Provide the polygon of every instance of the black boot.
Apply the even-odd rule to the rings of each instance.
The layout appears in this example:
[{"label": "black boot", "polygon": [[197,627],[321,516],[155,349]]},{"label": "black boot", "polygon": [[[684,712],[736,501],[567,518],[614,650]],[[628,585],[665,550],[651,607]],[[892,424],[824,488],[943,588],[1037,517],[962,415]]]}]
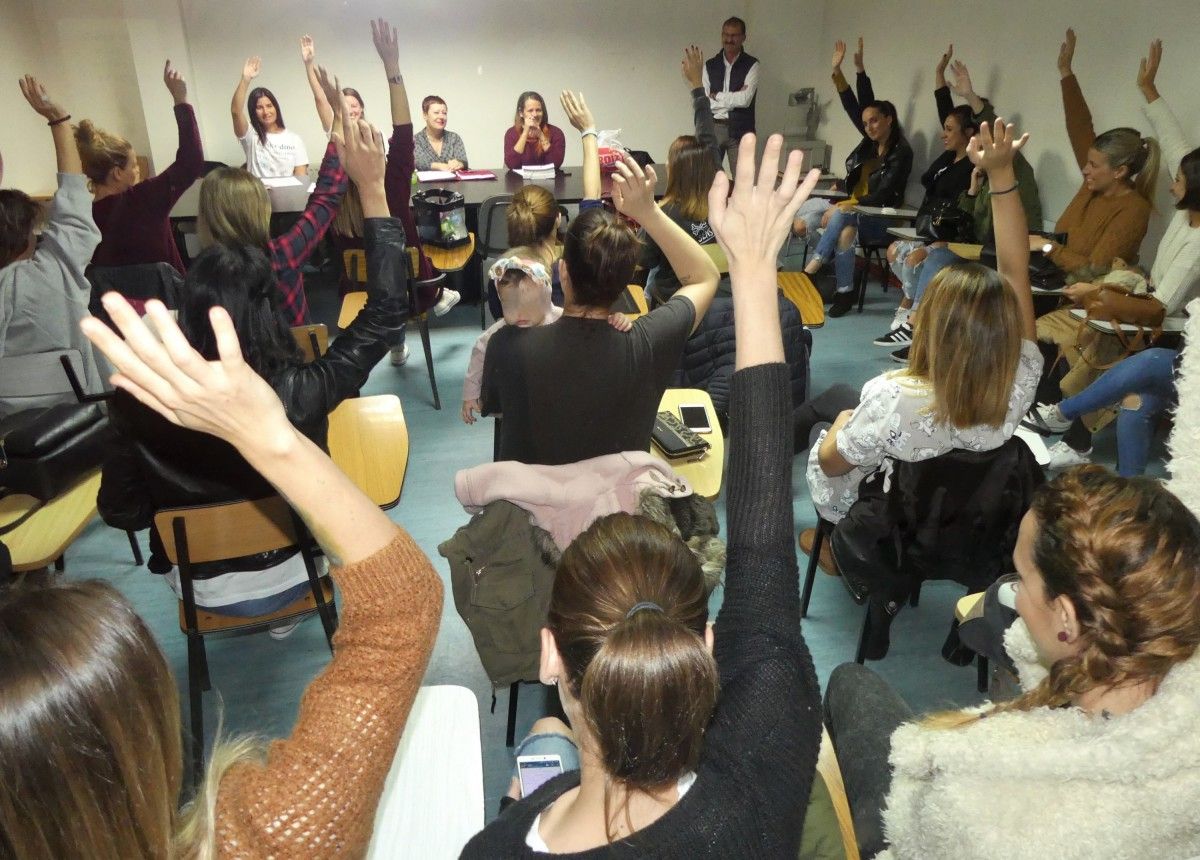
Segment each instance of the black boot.
[{"label": "black boot", "polygon": [[827,312],[827,316],[833,318],[841,317],[847,314],[854,306],[854,290],[835,293],[833,301]]}]

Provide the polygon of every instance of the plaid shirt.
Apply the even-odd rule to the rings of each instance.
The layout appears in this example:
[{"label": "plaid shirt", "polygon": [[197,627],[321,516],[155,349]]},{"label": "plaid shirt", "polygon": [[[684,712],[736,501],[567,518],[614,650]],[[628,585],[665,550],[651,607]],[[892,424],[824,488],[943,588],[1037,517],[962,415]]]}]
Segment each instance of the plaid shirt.
[{"label": "plaid shirt", "polygon": [[284,234],[271,240],[267,248],[281,295],[281,307],[293,326],[307,324],[309,317],[303,275],[300,268],[312,254],[337,215],[341,197],[348,188],[348,177],[341,167],[334,145],[330,142],[320,169],[315,188],[297,222]]}]

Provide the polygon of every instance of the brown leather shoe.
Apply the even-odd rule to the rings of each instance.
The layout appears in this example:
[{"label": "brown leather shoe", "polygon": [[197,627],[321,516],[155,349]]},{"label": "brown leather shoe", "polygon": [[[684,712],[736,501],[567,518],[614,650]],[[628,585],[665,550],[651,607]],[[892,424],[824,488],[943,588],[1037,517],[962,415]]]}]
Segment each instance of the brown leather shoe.
[{"label": "brown leather shoe", "polygon": [[[822,544],[818,565],[826,573],[833,576],[841,576],[832,554],[828,537]],[[816,539],[817,530],[813,527],[802,531],[798,538],[799,545],[805,554],[811,556]]]}]

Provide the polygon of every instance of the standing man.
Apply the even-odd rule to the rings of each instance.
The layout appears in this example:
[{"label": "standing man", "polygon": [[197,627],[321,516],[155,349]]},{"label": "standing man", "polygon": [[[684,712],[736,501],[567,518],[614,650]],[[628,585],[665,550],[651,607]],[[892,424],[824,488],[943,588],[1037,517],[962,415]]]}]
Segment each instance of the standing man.
[{"label": "standing man", "polygon": [[716,129],[718,147],[728,158],[731,174],[735,173],[738,143],[743,134],[755,132],[755,104],[759,70],[759,61],[742,50],[746,35],[746,24],[741,18],[731,17],[723,23],[721,37],[723,50],[706,62],[703,75],[703,85],[709,97]]}]

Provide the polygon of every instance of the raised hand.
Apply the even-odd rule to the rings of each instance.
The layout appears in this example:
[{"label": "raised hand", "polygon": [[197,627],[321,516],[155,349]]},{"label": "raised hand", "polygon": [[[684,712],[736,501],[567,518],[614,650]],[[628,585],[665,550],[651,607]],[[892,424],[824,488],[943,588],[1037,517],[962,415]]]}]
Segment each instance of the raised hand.
[{"label": "raised hand", "polygon": [[582,93],[576,95],[565,89],[560,95],[560,103],[572,126],[579,131],[590,129],[595,129],[594,119],[584,100]]},{"label": "raised hand", "polygon": [[1057,64],[1061,76],[1066,77],[1073,74],[1072,65],[1076,43],[1076,38],[1074,29],[1068,28],[1065,34],[1065,38],[1060,47]]},{"label": "raised hand", "polygon": [[1007,124],[999,116],[991,128],[987,122],[981,123],[978,133],[972,137],[967,146],[967,156],[976,167],[990,174],[996,171],[1011,167],[1015,155],[1028,141],[1030,134],[1026,133],[1016,139],[1015,125]]},{"label": "raised hand", "polygon": [[980,168],[976,166],[972,169],[968,194],[973,197],[979,194],[982,188],[982,184],[985,174]]},{"label": "raised hand", "polygon": [[857,49],[853,56],[853,61],[857,72],[861,73],[865,71],[864,62],[864,40],[860,34],[857,41]]},{"label": "raised hand", "polygon": [[19,83],[22,94],[33,109],[48,121],[54,121],[67,116],[67,111],[51,99],[44,86],[39,80],[30,75],[26,75]]},{"label": "raised hand", "polygon": [[259,76],[261,69],[261,59],[257,56],[252,56],[245,61],[243,66],[242,75],[242,80],[248,82]]},{"label": "raised hand", "polygon": [[935,85],[938,89],[947,85],[945,74],[946,69],[953,55],[953,44],[950,44],[947,50],[941,57],[935,69]]},{"label": "raised hand", "polygon": [[389,77],[399,74],[399,52],[397,31],[383,17],[371,21],[372,38],[378,55],[383,63]]},{"label": "raised hand", "polygon": [[690,89],[695,89],[703,86],[702,72],[704,62],[702,50],[694,44],[685,49],[681,67],[681,72]]},{"label": "raised hand", "polygon": [[[334,134],[333,138],[344,170],[359,189],[364,205],[364,215],[367,215],[366,196],[372,191],[382,191],[385,168],[385,154],[382,138],[374,127],[362,118],[355,122],[346,121],[343,135]],[[333,86],[337,92],[340,116],[349,117],[349,107],[339,82],[335,77]]]},{"label": "raised hand", "polygon": [[638,222],[644,222],[651,216],[656,208],[654,195],[657,182],[656,174],[652,166],[647,166],[644,171],[640,166],[627,152],[619,163],[615,164],[616,169],[612,176],[612,199],[618,211]]},{"label": "raised hand", "polygon": [[303,62],[307,65],[315,61],[315,46],[314,41],[311,36],[306,34],[300,38],[300,49]]},{"label": "raised hand", "polygon": [[342,112],[343,106],[338,87],[325,68],[318,65],[315,70],[316,80],[329,104],[333,110],[335,118],[343,116]]},{"label": "raised hand", "polygon": [[[729,178],[719,170],[709,192],[709,223],[727,257],[731,273],[736,269],[757,267],[774,271],[778,254],[792,225],[796,212],[817,184],[820,174],[818,169],[811,170],[801,183],[803,155],[798,149],[789,154],[782,178],[777,188],[778,164],[783,144],[783,137],[776,133],[768,139],[755,182],[755,134],[745,134],[739,145],[736,179],[732,196],[729,196]],[[774,275],[766,281],[775,289]]]},{"label": "raised hand", "polygon": [[163,78],[164,83],[172,96],[176,104],[182,104],[186,102],[187,96],[187,89],[186,82],[179,71],[173,67],[169,59],[165,62]]},{"label": "raised hand", "polygon": [[953,62],[951,69],[953,81],[950,85],[953,92],[961,98],[967,99],[975,95],[974,88],[967,65],[960,60]]},{"label": "raised hand", "polygon": [[1161,63],[1162,53],[1162,42],[1158,38],[1151,42],[1147,56],[1141,59],[1137,79],[1138,86],[1148,102],[1156,100],[1159,96],[1156,86],[1156,77]]},{"label": "raised hand", "polygon": [[840,69],[845,57],[846,51],[846,44],[841,40],[836,40],[831,63],[832,67],[835,71]]}]

